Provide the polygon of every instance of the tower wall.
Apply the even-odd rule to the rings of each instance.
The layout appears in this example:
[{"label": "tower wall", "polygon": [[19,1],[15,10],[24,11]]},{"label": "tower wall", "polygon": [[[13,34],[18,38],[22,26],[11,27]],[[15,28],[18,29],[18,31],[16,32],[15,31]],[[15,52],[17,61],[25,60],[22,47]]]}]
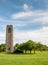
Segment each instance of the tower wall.
[{"label": "tower wall", "polygon": [[7,25],[6,28],[6,52],[13,52],[13,26],[11,25]]}]

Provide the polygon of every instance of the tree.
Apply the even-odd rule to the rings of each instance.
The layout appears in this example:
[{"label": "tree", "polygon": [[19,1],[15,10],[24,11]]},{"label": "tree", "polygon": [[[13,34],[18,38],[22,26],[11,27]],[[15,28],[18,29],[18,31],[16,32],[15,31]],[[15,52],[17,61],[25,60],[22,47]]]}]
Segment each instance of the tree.
[{"label": "tree", "polygon": [[1,44],[0,46],[0,53],[1,51]]},{"label": "tree", "polygon": [[26,42],[24,43],[23,44],[23,49],[25,52],[25,54],[28,49],[28,46]]},{"label": "tree", "polygon": [[47,52],[48,50],[48,45],[47,47]]},{"label": "tree", "polygon": [[42,44],[39,42],[37,44],[37,50],[42,51],[46,51],[47,50],[47,46]]},{"label": "tree", "polygon": [[28,49],[30,52],[31,55],[31,52],[33,49],[35,54],[36,45],[36,42],[35,42],[31,40],[27,41],[28,45]]},{"label": "tree", "polygon": [[15,53],[20,53],[18,54],[23,53],[23,51],[22,47],[23,49],[22,44],[18,44],[18,42],[15,46],[14,54]]},{"label": "tree", "polygon": [[23,43],[19,45],[18,49],[23,50],[21,51],[25,51],[26,54],[27,48],[27,44],[25,43]]},{"label": "tree", "polygon": [[31,52],[33,49],[35,54],[36,44],[37,43],[31,40],[28,41],[19,45],[18,49],[23,50],[21,51],[25,51],[25,54],[27,50],[30,51],[30,55],[31,53]]},{"label": "tree", "polygon": [[5,51],[5,44],[1,44],[0,46],[0,50],[1,52]]},{"label": "tree", "polygon": [[30,55],[33,49],[34,53],[34,55],[36,50],[42,51],[43,49],[43,51],[46,50],[44,51],[48,50],[48,47],[47,46],[42,44],[39,42],[37,43],[31,40],[27,40],[29,41],[19,44],[17,43],[15,46],[17,50],[24,51],[25,51],[25,53],[28,51],[30,51]]},{"label": "tree", "polygon": [[47,46],[45,45],[43,45],[42,48],[43,51],[47,51]]},{"label": "tree", "polygon": [[15,50],[19,47],[19,43],[16,43],[14,47],[15,49]]},{"label": "tree", "polygon": [[31,51],[30,52],[30,55],[33,48],[32,45],[32,41],[30,40],[26,42],[26,44],[27,48],[26,46],[27,50]]}]

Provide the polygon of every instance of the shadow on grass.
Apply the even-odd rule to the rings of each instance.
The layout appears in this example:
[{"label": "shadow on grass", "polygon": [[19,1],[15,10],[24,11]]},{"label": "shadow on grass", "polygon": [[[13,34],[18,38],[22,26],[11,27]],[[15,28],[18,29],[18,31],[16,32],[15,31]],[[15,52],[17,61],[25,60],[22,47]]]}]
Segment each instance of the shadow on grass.
[{"label": "shadow on grass", "polygon": [[[5,52],[5,54],[9,54],[18,55],[34,55],[34,53],[29,54],[31,53],[15,53]],[[35,52],[35,54],[36,54],[36,53]]]}]

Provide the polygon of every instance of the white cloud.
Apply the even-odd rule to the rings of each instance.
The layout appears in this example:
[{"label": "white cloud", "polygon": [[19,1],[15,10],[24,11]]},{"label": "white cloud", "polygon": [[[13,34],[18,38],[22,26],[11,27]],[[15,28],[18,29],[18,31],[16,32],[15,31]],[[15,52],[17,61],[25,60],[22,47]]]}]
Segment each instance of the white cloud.
[{"label": "white cloud", "polygon": [[32,21],[28,23],[38,22],[36,21],[43,23],[48,23],[48,10],[44,11],[36,10],[38,11],[32,11],[22,12],[16,13],[11,15],[11,19],[15,20],[18,19],[23,19],[23,17],[25,21],[26,19]]},{"label": "white cloud", "polygon": [[16,41],[15,39],[16,42],[21,42],[26,41],[31,39],[32,40],[37,41],[35,42],[40,42],[44,44],[48,45],[48,27],[43,27],[42,29],[33,31],[28,31],[24,32],[26,31],[23,32],[19,31],[15,31],[14,33]]},{"label": "white cloud", "polygon": [[26,24],[14,24],[14,27],[18,26],[19,27],[26,26]]},{"label": "white cloud", "polygon": [[6,37],[5,32],[0,32],[0,45],[2,43],[6,43],[5,39]]},{"label": "white cloud", "polygon": [[21,12],[16,14],[16,13],[12,15],[11,16],[12,19],[19,19],[25,17],[32,16],[33,14],[33,12],[31,11],[29,12]]},{"label": "white cloud", "polygon": [[0,21],[4,21],[4,18],[0,18]]},{"label": "white cloud", "polygon": [[26,4],[20,5],[22,6],[18,6],[15,4],[12,6],[15,8],[19,8],[24,10],[25,11],[29,11],[32,7],[33,9],[33,6],[29,6],[29,5],[25,3]]},{"label": "white cloud", "polygon": [[[41,21],[41,24],[47,24],[48,22],[48,9],[47,11],[43,11],[38,10],[34,11],[29,11],[16,13],[11,15],[11,19],[7,19],[9,20],[2,18],[0,18],[0,22],[7,22],[7,24],[11,24],[15,25],[14,23],[16,23],[16,26],[18,25],[19,26],[23,25],[24,26],[23,24],[27,25],[29,23],[34,23],[39,22],[40,23]],[[24,22],[24,20],[25,20],[25,21]],[[20,22],[19,23],[19,21],[20,21]]]},{"label": "white cloud", "polygon": [[27,4],[24,4],[23,9],[24,7],[24,10],[28,11],[29,7]]},{"label": "white cloud", "polygon": [[[36,23],[36,22],[41,22],[42,24],[48,23],[48,10],[45,11],[36,10],[36,11],[26,11],[26,12],[19,12],[19,13],[16,13],[11,15],[11,19],[4,19],[4,18],[0,18],[0,22],[7,22],[8,24],[12,24],[16,22],[17,25],[19,25],[19,24],[22,25],[22,24],[26,24],[27,25],[28,23]],[[19,23],[19,19],[21,19]],[[18,19],[18,20],[17,19]],[[17,20],[17,21],[16,21]],[[25,20],[25,21],[24,20]]]},{"label": "white cloud", "polygon": [[40,23],[44,24],[48,23],[48,16],[44,16],[42,17],[36,18],[35,17],[34,22],[36,21],[37,22],[42,22]]},{"label": "white cloud", "polygon": [[[15,44],[17,42],[23,42],[28,40],[32,40],[38,42],[42,42],[40,43],[48,45],[48,27],[44,27],[38,30],[30,31],[21,31],[16,29],[15,31],[14,29],[14,40]],[[4,32],[0,32],[0,43],[5,43],[6,41],[5,42],[6,37],[6,33]]]}]

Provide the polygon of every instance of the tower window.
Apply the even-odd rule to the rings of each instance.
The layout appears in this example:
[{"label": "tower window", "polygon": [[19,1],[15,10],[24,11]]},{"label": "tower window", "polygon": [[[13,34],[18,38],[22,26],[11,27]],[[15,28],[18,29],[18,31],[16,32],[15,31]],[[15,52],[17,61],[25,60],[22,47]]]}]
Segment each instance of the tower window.
[{"label": "tower window", "polygon": [[11,28],[9,28],[8,31],[8,33],[11,33]]}]

